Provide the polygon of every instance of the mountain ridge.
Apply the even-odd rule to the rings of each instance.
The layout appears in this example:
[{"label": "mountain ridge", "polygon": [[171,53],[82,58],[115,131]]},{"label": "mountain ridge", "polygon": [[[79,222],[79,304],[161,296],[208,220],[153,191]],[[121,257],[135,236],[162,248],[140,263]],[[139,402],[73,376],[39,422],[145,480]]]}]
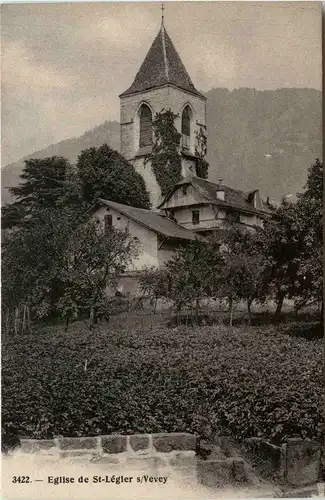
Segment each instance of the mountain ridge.
[{"label": "mountain ridge", "polygon": [[[321,91],[313,89],[284,88],[273,90],[260,90],[245,88],[229,90],[225,88],[214,88],[204,94],[207,98],[207,118],[209,178],[213,182],[223,177],[224,183],[236,189],[247,190],[260,189],[262,195],[278,199],[287,194],[294,194],[302,190],[307,177],[307,169],[322,153],[322,110]],[[57,155],[66,157],[71,163],[75,163],[81,151],[90,147],[98,147],[105,143],[120,152],[120,133],[118,121],[105,122],[79,136],[61,141],[34,152],[2,168],[2,203],[10,202],[11,197],[6,187],[17,185],[25,160],[31,158],[39,158]]]}]

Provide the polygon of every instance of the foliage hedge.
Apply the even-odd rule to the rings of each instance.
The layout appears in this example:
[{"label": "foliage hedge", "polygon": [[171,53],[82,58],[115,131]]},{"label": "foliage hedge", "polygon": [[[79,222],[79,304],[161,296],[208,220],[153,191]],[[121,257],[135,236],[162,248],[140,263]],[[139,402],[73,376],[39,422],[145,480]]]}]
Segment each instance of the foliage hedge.
[{"label": "foliage hedge", "polygon": [[180,327],[176,329],[158,328],[153,331],[110,331],[89,333],[75,323],[66,335],[56,325],[39,334],[16,337],[3,338],[2,375],[2,415],[3,439],[18,432],[32,438],[48,438],[58,435],[75,436],[114,433],[172,432],[177,431],[198,432],[206,436],[212,431],[229,434],[240,439],[251,436],[265,436],[277,443],[292,435],[320,439],[322,430],[323,410],[322,340],[309,341],[276,333],[274,327],[249,328],[245,327],[230,329],[223,326],[210,326],[191,328]]}]

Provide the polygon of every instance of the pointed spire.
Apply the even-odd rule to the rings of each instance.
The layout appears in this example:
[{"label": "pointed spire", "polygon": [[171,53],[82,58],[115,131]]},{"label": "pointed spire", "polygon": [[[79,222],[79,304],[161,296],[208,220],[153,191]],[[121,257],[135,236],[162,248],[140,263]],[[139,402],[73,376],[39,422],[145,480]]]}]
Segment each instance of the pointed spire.
[{"label": "pointed spire", "polygon": [[164,23],[164,7],[162,3],[162,17],[160,30],[152,44],[131,86],[119,96],[122,97],[131,94],[141,92],[164,85],[170,84],[206,99],[194,86],[188,73],[181,60],[179,55],[172,42],[166,30]]}]

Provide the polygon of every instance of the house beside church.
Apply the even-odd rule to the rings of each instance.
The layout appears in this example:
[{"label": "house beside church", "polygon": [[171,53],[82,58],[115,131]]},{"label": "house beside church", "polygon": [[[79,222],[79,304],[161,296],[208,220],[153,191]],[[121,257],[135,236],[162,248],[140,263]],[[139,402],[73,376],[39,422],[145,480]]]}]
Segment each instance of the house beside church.
[{"label": "house beside church", "polygon": [[271,213],[272,209],[270,204],[262,201],[258,190],[247,193],[225,186],[221,181],[217,184],[204,179],[193,176],[189,176],[176,183],[170,191],[164,198],[159,207],[164,213],[184,228],[201,235],[206,236],[213,232],[220,230],[228,223],[235,224],[248,230],[254,230],[255,226],[262,227],[264,219]]},{"label": "house beside church", "polygon": [[[138,239],[141,247],[140,255],[133,261],[131,273],[136,272],[145,266],[161,267],[171,258],[177,247],[197,238],[202,238],[214,231],[221,231],[226,222],[231,222],[251,230],[256,226],[262,226],[265,218],[272,212],[273,208],[269,203],[262,200],[258,190],[245,193],[227,186],[221,181],[216,184],[199,176],[196,152],[196,134],[206,128],[206,98],[194,86],[162,22],[160,29],[131,86],[120,95],[120,107],[121,153],[144,179],[152,204],[152,210],[146,210],[119,204],[108,200],[98,200],[96,215],[103,220],[106,226],[113,226],[121,229],[127,227],[134,238]],[[156,114],[163,110],[170,109],[176,116],[175,125],[181,136],[179,150],[181,157],[182,179],[172,187],[167,195],[163,197],[151,166],[145,159],[152,149],[154,140],[153,121]]]}]

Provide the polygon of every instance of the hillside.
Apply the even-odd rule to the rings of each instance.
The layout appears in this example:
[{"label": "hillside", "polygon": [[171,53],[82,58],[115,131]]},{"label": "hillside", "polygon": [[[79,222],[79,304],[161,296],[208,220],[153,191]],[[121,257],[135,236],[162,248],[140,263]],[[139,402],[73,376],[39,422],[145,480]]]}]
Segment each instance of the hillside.
[{"label": "hillside", "polygon": [[[322,156],[322,135],[321,92],[313,89],[284,89],[261,91],[253,89],[239,89],[231,91],[217,87],[207,92],[208,159],[210,165],[209,178],[213,181],[223,178],[225,183],[235,188],[248,189],[259,188],[263,195],[278,199],[284,194],[295,193],[301,190],[306,179],[307,168],[316,158]],[[118,151],[120,147],[119,123],[115,122],[106,122],[77,138],[69,139],[30,154],[27,158],[38,158],[56,155],[64,156],[74,163],[82,150],[92,146],[98,147],[105,142]],[[8,165],[2,169],[2,204],[11,199],[5,187],[17,185],[23,164],[23,160]]]},{"label": "hillside", "polygon": [[279,199],[285,194],[295,194],[301,190],[306,180],[307,168],[318,157],[322,157],[322,100],[320,91],[309,89],[283,89],[267,91],[257,91],[253,89],[239,89],[231,92],[226,89],[214,89],[207,93],[208,158],[210,165],[211,180],[224,179],[225,183],[237,188],[246,189],[259,188],[264,195]]}]

